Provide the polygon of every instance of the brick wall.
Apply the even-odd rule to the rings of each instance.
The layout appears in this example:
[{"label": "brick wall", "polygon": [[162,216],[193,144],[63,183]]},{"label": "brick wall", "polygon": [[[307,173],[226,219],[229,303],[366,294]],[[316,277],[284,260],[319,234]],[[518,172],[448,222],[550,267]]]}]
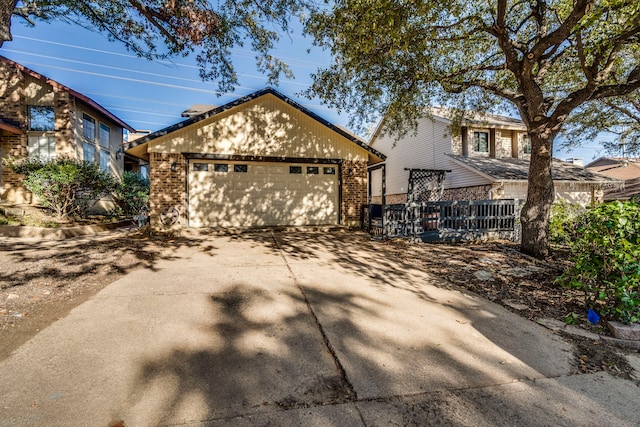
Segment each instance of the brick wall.
[{"label": "brick wall", "polygon": [[361,222],[361,218],[362,206],[367,204],[367,163],[363,161],[351,161],[345,160],[342,164],[341,168],[342,178],[342,214],[341,223],[347,226],[360,226]]},{"label": "brick wall", "polygon": [[[24,131],[26,130],[26,107],[24,101],[24,79],[21,73],[15,68],[5,63],[0,63],[0,102],[1,107],[0,116],[3,121]],[[30,193],[22,186],[24,176],[13,172],[10,168],[0,165],[1,172],[0,177],[0,199],[16,203],[30,203],[32,198]],[[0,148],[2,157],[11,156],[20,157],[28,154],[26,134],[18,135],[7,132],[0,132]]]},{"label": "brick wall", "polygon": [[[151,223],[152,227],[162,227],[160,220],[160,215],[163,209],[174,207],[180,212],[180,218],[178,223],[173,227],[180,227],[185,225],[185,194],[186,179],[185,175],[186,161],[183,155],[175,153],[149,153],[150,175],[150,207]],[[171,164],[176,162],[176,172],[171,172]]]}]

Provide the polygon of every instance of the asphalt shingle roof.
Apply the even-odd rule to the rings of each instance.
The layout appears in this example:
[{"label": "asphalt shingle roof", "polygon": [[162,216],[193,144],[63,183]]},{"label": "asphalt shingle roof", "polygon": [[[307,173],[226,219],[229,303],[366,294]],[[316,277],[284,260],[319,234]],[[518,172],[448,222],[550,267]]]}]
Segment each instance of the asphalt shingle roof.
[{"label": "asphalt shingle roof", "polygon": [[[475,169],[491,177],[496,181],[526,181],[528,176],[529,164],[529,159],[524,159],[506,158],[500,159],[485,157],[470,157],[449,155],[455,160],[472,169]],[[554,181],[567,181],[596,183],[617,186],[621,184],[619,180],[592,172],[582,167],[565,162],[553,158],[552,177]]]}]

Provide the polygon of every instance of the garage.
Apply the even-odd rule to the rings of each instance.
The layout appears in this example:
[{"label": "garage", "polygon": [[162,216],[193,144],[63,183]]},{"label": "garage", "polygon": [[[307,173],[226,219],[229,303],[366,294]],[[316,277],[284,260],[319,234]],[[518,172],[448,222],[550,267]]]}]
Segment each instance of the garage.
[{"label": "garage", "polygon": [[336,164],[252,162],[234,162],[203,160],[189,160],[188,193],[188,227],[242,227],[257,226],[337,224],[339,220],[338,174]]},{"label": "garage", "polygon": [[368,146],[366,141],[331,123],[275,90],[268,88],[204,112],[127,144],[126,153],[149,162],[151,224],[155,227],[176,228],[332,225],[358,226],[361,222],[363,207],[368,203],[367,166],[384,161],[385,156]]}]

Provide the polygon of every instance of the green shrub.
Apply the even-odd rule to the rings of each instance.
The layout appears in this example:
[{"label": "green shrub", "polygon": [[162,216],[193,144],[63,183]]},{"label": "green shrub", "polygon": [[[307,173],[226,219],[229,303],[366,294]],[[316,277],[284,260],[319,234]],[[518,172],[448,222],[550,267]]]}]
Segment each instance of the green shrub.
[{"label": "green shrub", "polygon": [[549,225],[550,239],[551,243],[559,245],[567,245],[572,239],[575,232],[577,220],[585,210],[582,206],[575,204],[571,204],[563,200],[559,200],[552,205],[551,214],[549,221]]},{"label": "green shrub", "polygon": [[572,267],[557,280],[567,287],[583,290],[586,308],[592,308],[605,317],[627,323],[640,323],[640,205],[633,202],[611,202],[590,209],[578,218],[576,233],[570,243]]},{"label": "green shrub", "polygon": [[121,214],[130,215],[138,215],[142,209],[148,205],[149,201],[149,194],[150,188],[148,180],[134,172],[126,171],[120,181],[115,184],[112,194],[113,199],[117,206]]},{"label": "green shrub", "polygon": [[42,206],[53,211],[59,219],[77,215],[81,216],[101,198],[109,194],[113,186],[113,180],[109,174],[100,170],[99,166],[95,163],[90,163],[75,159],[62,157],[48,161],[33,159],[9,159],[6,163],[18,173],[25,175],[24,186],[35,195]]}]

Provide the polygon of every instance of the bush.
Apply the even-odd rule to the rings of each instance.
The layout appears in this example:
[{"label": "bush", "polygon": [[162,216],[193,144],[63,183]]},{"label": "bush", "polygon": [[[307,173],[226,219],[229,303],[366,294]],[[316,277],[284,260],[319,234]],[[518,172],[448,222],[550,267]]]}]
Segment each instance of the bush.
[{"label": "bush", "polygon": [[142,209],[148,205],[149,201],[149,192],[150,190],[149,181],[136,173],[128,171],[125,171],[120,182],[115,184],[112,194],[113,199],[117,206],[121,214],[130,215],[138,215]]},{"label": "bush", "polygon": [[574,238],[570,243],[571,249],[570,261],[574,265],[557,280],[567,287],[584,291],[586,307],[594,309],[603,316],[626,323],[640,323],[640,205],[633,202],[611,202],[592,208],[579,217]]},{"label": "bush", "polygon": [[582,206],[575,204],[571,204],[561,199],[553,204],[551,210],[551,215],[549,221],[550,242],[559,245],[568,245],[572,239],[575,232],[577,220],[585,210]]},{"label": "bush", "polygon": [[32,159],[11,159],[6,162],[15,172],[25,175],[24,186],[37,197],[40,204],[44,207],[52,210],[59,219],[77,215],[81,216],[101,198],[109,194],[113,186],[113,180],[109,174],[100,170],[99,166],[95,163],[90,163],[75,159],[63,157],[47,161]]}]

